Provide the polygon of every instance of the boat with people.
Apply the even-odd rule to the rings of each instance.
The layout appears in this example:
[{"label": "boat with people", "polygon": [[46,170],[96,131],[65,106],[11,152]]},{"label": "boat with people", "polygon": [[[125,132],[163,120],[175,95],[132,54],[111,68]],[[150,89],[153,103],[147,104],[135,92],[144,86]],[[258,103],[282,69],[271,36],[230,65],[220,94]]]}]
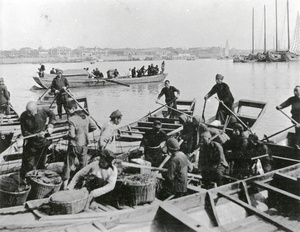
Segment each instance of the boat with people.
[{"label": "boat with people", "polygon": [[[161,82],[165,79],[168,74],[166,73],[161,73],[156,75],[137,77],[133,78],[127,75],[125,76],[121,76],[106,78],[89,78],[89,73],[85,70],[80,70],[67,70],[63,71],[63,75],[68,79],[69,84],[69,88],[95,87],[104,87],[114,85],[123,85],[128,86],[131,84],[135,84],[152,83]],[[46,89],[50,87],[53,80],[56,76],[56,74],[45,74],[45,77],[34,76],[33,78],[40,88]]]},{"label": "boat with people", "polygon": [[93,208],[89,208],[76,214],[51,214],[45,210],[51,199],[47,198],[28,201],[24,205],[0,209],[1,230],[18,231],[25,231],[32,230],[52,232],[57,231],[139,231],[143,230],[148,231],[196,231],[250,231],[254,230],[261,231],[299,231],[299,210],[300,198],[297,180],[299,176],[300,164],[298,163],[268,173],[243,180],[239,180],[219,187],[207,190],[196,186],[188,185],[188,195],[174,199],[170,198],[163,201],[157,199],[146,204],[132,206],[128,205],[119,208],[100,201],[95,203]]}]

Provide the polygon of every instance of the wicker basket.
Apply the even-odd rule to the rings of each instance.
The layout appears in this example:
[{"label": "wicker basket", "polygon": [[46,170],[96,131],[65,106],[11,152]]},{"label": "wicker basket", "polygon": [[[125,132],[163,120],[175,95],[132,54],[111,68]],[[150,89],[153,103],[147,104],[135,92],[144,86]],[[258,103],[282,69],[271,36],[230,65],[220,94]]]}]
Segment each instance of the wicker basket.
[{"label": "wicker basket", "polygon": [[11,192],[5,191],[0,189],[0,208],[16,206],[21,205],[25,202],[27,198],[31,188],[30,185],[29,185],[27,190],[20,192]]},{"label": "wicker basket", "polygon": [[35,179],[29,176],[28,179],[27,177],[29,183],[31,186],[31,190],[28,197],[29,200],[38,199],[40,199],[48,197],[52,194],[58,191],[59,191],[60,188],[62,184],[62,180],[60,183],[56,184],[48,184],[36,181]]},{"label": "wicker basket", "polygon": [[[80,198],[82,199],[78,199],[68,202],[56,201],[52,199],[54,194],[53,194],[50,198],[49,204],[53,211],[55,211],[56,214],[75,214],[80,212],[84,210],[85,207],[88,200],[89,194],[89,193],[90,192],[86,191],[84,197]],[[65,192],[67,191],[62,191],[59,193]]]},{"label": "wicker basket", "polygon": [[156,192],[156,180],[154,181],[150,181],[149,183],[141,184],[143,183],[139,184],[130,183],[126,182],[126,178],[127,180],[126,176],[123,181],[125,190],[126,190],[126,194],[128,198],[129,202],[130,205],[133,206],[141,204],[150,203],[154,201],[155,200]]}]

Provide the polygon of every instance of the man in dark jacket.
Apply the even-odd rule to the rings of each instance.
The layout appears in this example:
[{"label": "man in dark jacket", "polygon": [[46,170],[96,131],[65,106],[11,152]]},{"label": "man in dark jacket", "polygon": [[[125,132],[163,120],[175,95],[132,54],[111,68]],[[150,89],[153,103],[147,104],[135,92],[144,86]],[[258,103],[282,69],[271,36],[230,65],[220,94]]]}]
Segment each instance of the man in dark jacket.
[{"label": "man in dark jacket", "polygon": [[[21,177],[24,179],[27,172],[33,170],[34,168],[41,169],[45,169],[46,155],[46,150],[49,144],[45,138],[45,134],[47,133],[51,134],[53,130],[53,124],[55,121],[55,116],[53,112],[46,107],[39,107],[38,109],[36,102],[30,101],[26,106],[26,111],[23,112],[20,117],[21,130],[23,137],[36,134],[36,136],[29,138],[24,140],[23,147],[22,162],[22,166],[20,172]],[[49,120],[48,126],[46,124],[47,120]]]},{"label": "man in dark jacket", "polygon": [[145,157],[145,160],[151,162],[152,166],[157,167],[162,163],[164,158],[163,159],[162,153],[163,155],[162,147],[166,141],[167,140],[167,136],[165,132],[161,130],[162,126],[161,122],[157,120],[153,123],[153,128],[145,133],[141,142],[139,150],[144,153]]},{"label": "man in dark jacket", "polygon": [[63,105],[65,110],[67,113],[66,106],[66,105],[68,101],[68,95],[65,90],[69,87],[69,84],[67,79],[62,75],[62,71],[60,70],[57,71],[57,75],[53,80],[51,85],[51,89],[53,93],[54,92],[56,97],[57,107],[58,114],[60,119],[62,118],[62,107]]},{"label": "man in dark jacket", "polygon": [[8,90],[4,83],[4,79],[2,78],[0,78],[0,116],[1,116],[0,120],[0,124],[2,124],[3,119],[2,118],[2,114],[9,115],[10,113],[9,100],[10,102],[10,95]]},{"label": "man in dark jacket", "polygon": [[289,98],[284,102],[275,108],[277,109],[277,110],[285,108],[289,106],[291,106],[291,110],[292,118],[293,119],[298,123],[295,128],[295,137],[294,142],[295,146],[300,147],[300,86],[296,86],[294,89],[294,96]]},{"label": "man in dark jacket", "polygon": [[202,175],[203,179],[206,184],[209,184],[210,182],[214,182],[219,186],[223,184],[224,183],[223,179],[223,175],[227,172],[229,166],[225,158],[222,146],[217,142],[211,141],[211,136],[210,132],[207,131],[202,134],[200,139],[201,147],[201,152],[200,152],[198,168]]},{"label": "man in dark jacket", "polygon": [[[204,99],[206,100],[212,96],[212,95],[217,94],[219,99],[219,100],[223,101],[226,106],[231,110],[234,102],[234,99],[232,94],[227,84],[223,82],[224,76],[220,75],[222,74],[217,74],[216,77],[216,83],[209,92],[205,95]],[[231,115],[229,111],[225,108],[222,103],[219,103],[219,106],[217,111],[216,118],[217,120],[221,121],[222,124],[224,124],[226,117]]]},{"label": "man in dark jacket", "polygon": [[184,196],[186,194],[187,190],[187,178],[188,166],[189,162],[187,156],[183,153],[179,151],[180,146],[178,142],[175,138],[171,138],[167,140],[167,144],[168,152],[170,153],[171,157],[167,164],[167,172],[162,174],[165,180],[165,181],[163,185],[164,192],[170,195],[175,195],[175,198]]},{"label": "man in dark jacket", "polygon": [[[170,86],[170,82],[171,81],[167,80],[165,82],[165,87],[163,88],[158,96],[157,101],[164,95],[165,95],[165,101],[168,106],[173,108],[176,109],[177,109],[176,99],[177,99],[180,94],[180,91],[176,88],[174,86]],[[168,109],[168,114],[170,118],[174,118],[176,116],[176,112],[173,110],[169,108]],[[175,91],[177,94],[177,96],[175,96]]]}]

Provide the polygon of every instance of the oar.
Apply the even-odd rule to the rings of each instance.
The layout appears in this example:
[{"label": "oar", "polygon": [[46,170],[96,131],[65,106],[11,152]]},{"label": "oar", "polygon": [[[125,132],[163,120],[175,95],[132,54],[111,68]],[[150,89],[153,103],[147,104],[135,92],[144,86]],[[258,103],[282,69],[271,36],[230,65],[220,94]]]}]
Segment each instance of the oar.
[{"label": "oar", "polygon": [[182,114],[184,114],[189,117],[192,118],[194,117],[184,112],[171,107],[166,104],[165,105],[157,101],[156,102],[156,103],[161,105],[164,106],[165,106],[173,110]]},{"label": "oar", "polygon": [[206,104],[207,100],[205,99],[204,105],[202,113],[202,118],[205,123],[205,118],[204,114],[206,106]]},{"label": "oar", "polygon": [[41,100],[42,97],[44,96],[51,86],[50,85],[38,99],[38,101]]},{"label": "oar", "polygon": [[150,115],[164,107],[168,104],[174,101],[175,100],[177,99],[175,97],[174,99],[170,101],[156,109],[151,112],[150,112],[145,116],[143,117],[146,117]]},{"label": "oar", "polygon": [[117,84],[122,85],[129,87],[130,87],[130,85],[120,82],[114,80],[108,79],[104,79],[105,81],[110,82]]},{"label": "oar", "polygon": [[289,116],[284,112],[280,109],[277,109],[282,113],[296,125],[300,124],[299,123]]},{"label": "oar", "polygon": [[95,123],[97,127],[101,130],[101,128],[98,124],[96,120],[90,115],[88,111],[85,111],[87,110],[83,108],[80,104],[70,92],[66,89],[65,91],[66,91],[77,104],[86,114],[90,116],[90,117]]},{"label": "oar", "polygon": [[267,140],[265,141],[267,141],[271,138],[283,132],[292,128],[296,126],[295,124],[291,126],[289,126],[289,127],[275,133],[269,136],[267,136],[265,135],[263,139],[261,141]]},{"label": "oar", "polygon": [[58,94],[56,94],[52,102],[49,107],[49,109],[50,109],[58,96]]},{"label": "oar", "polygon": [[231,114],[246,128],[252,135],[253,133],[249,127],[241,120],[238,116],[225,105],[223,101],[222,101],[216,97],[215,97]]}]

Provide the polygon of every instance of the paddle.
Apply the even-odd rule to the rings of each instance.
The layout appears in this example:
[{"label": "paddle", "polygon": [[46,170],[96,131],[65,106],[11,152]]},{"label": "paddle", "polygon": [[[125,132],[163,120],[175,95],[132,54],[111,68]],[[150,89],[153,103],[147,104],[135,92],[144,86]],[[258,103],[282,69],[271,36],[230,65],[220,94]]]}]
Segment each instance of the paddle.
[{"label": "paddle", "polygon": [[156,109],[151,112],[150,112],[145,116],[143,117],[146,117],[150,115],[164,107],[168,104],[174,101],[175,100],[177,99],[175,97],[174,99],[170,101]]},{"label": "paddle", "polygon": [[299,123],[289,116],[284,112],[280,109],[277,109],[282,113],[296,125],[300,124]]},{"label": "paddle", "polygon": [[246,128],[252,135],[253,133],[249,127],[241,120],[238,116],[225,105],[223,101],[222,101],[216,97],[215,97],[231,114]]},{"label": "paddle", "polygon": [[109,79],[104,79],[105,81],[117,84],[122,85],[129,87],[131,86],[129,85],[124,83]]},{"label": "paddle", "polygon": [[296,126],[295,123],[294,125],[290,126],[289,127],[275,133],[269,136],[264,135],[264,138],[260,141],[262,141],[266,140],[267,141],[271,138],[283,132],[292,128]]},{"label": "paddle", "polygon": [[171,107],[166,104],[165,105],[157,101],[156,102],[156,103],[161,105],[164,106],[168,107],[168,108],[172,109],[172,110],[182,114],[184,114],[189,117],[192,118],[194,117],[186,113]]},{"label": "paddle", "polygon": [[85,111],[87,110],[83,108],[71,93],[66,89],[67,90],[65,90],[76,103],[86,114],[90,116],[90,117],[95,123],[97,127],[101,130],[101,128],[98,124],[96,120],[90,115],[88,111]]},{"label": "paddle", "polygon": [[205,123],[205,118],[204,114],[206,106],[207,99],[205,99],[204,105],[202,113],[202,118]]},{"label": "paddle", "polygon": [[56,99],[58,95],[59,94],[56,94],[52,102],[49,107],[49,110],[51,108]]},{"label": "paddle", "polygon": [[38,101],[41,100],[42,97],[44,96],[51,86],[50,85],[38,99]]}]

